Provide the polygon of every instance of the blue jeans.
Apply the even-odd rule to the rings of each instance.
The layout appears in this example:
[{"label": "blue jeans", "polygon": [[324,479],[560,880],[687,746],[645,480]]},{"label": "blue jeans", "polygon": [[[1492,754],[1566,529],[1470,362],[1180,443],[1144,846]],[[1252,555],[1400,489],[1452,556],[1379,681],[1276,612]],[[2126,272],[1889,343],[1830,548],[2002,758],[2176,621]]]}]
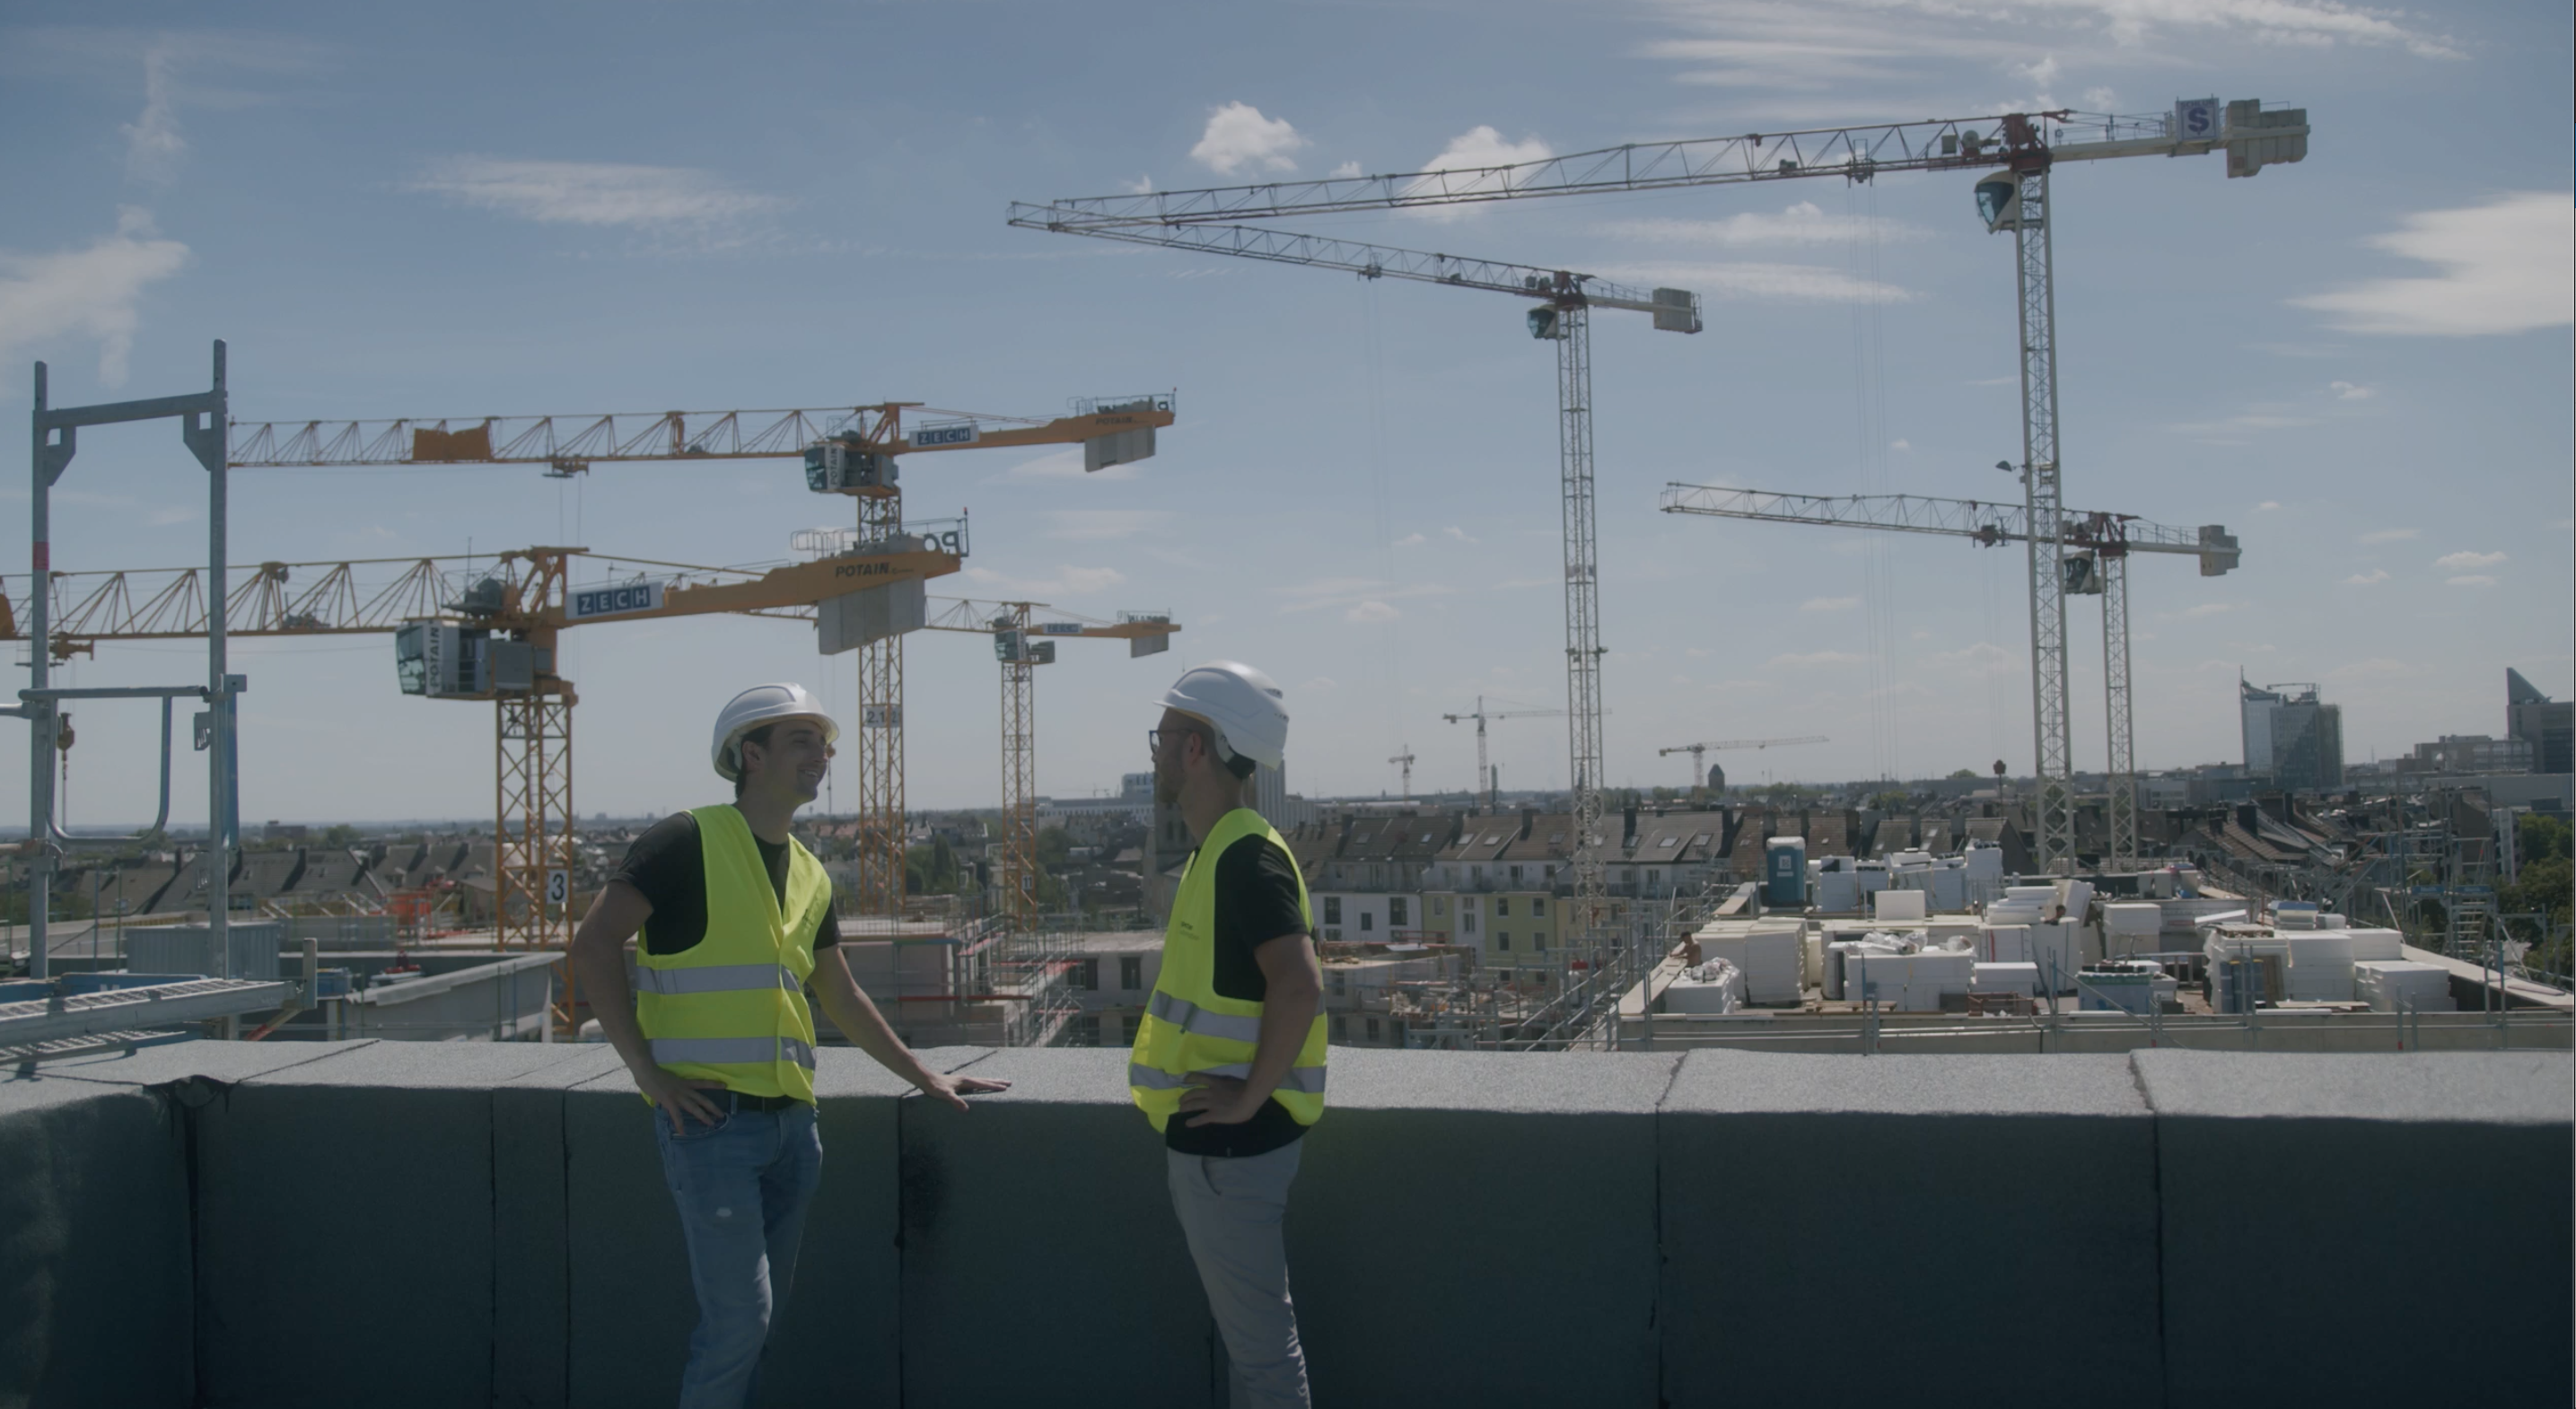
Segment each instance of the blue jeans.
[{"label": "blue jeans", "polygon": [[684,1133],[675,1135],[667,1112],[650,1111],[666,1179],[680,1216],[701,1318],[691,1338],[679,1399],[680,1409],[737,1409],[751,1401],[773,1317],[789,1296],[806,1212],[819,1182],[822,1154],[814,1107],[801,1102],[778,1112],[736,1108],[729,1092],[707,1093],[728,1115],[712,1128],[684,1115]]}]

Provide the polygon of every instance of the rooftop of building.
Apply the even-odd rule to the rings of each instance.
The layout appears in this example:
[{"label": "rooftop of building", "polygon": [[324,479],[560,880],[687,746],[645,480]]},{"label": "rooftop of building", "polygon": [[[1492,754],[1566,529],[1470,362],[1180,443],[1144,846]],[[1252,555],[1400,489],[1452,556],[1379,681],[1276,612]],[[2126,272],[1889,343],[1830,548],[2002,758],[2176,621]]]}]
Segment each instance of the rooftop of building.
[{"label": "rooftop of building", "polygon": [[[1840,1057],[1730,1052],[1497,1055],[1334,1050],[1328,1114],[1307,1138],[1286,1231],[1316,1401],[1340,1406],[1870,1404],[1901,1398],[2096,1404],[2564,1402],[2571,1355],[2571,1067],[2565,1054]],[[23,1069],[0,1085],[0,1227],[12,1230],[0,1299],[0,1400],[45,1404],[335,1406],[605,1406],[668,1401],[694,1318],[681,1243],[643,1108],[612,1054],[598,1047],[368,1043],[265,1045],[196,1042]],[[1162,1148],[1128,1101],[1121,1050],[930,1050],[931,1064],[1014,1081],[961,1114],[919,1099],[855,1051],[825,1050],[817,1075],[827,1160],[768,1371],[764,1402],[955,1406],[1104,1402],[1211,1409],[1224,1402],[1222,1358],[1166,1196]],[[2419,1291],[2475,1336],[2384,1328]]]}]

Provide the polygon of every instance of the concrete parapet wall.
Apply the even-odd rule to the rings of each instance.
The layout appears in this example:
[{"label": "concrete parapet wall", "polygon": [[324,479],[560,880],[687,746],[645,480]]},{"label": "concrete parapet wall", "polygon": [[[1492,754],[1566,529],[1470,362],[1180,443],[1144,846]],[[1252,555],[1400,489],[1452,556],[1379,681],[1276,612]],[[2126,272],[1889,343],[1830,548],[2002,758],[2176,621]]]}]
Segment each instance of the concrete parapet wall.
[{"label": "concrete parapet wall", "polygon": [[[1485,1055],[1335,1050],[1332,1110],[1308,1138],[1287,1228],[1316,1401],[1330,1406],[1856,1404],[1945,1386],[1984,1404],[2210,1405],[2335,1399],[2566,1403],[2570,1374],[2571,1061],[2563,1054],[1846,1056],[1756,1053]],[[351,1042],[295,1045],[193,1043],[20,1070],[0,1084],[0,1404],[592,1406],[669,1402],[694,1317],[681,1242],[642,1102],[605,1048]],[[763,1403],[1223,1405],[1223,1358],[1166,1199],[1161,1143],[1126,1099],[1119,1051],[945,1049],[927,1059],[1016,1083],[962,1113],[922,1100],[852,1050],[826,1049],[818,1076],[827,1161]]]}]

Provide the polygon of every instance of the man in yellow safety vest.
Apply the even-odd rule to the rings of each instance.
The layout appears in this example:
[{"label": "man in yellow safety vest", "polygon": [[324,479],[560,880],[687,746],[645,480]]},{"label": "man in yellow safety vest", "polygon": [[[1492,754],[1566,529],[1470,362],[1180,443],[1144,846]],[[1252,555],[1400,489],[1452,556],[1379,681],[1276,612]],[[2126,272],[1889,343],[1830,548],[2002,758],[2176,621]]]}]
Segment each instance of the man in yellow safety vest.
[{"label": "man in yellow safety vest", "polygon": [[1288,720],[1281,689],[1265,673],[1234,661],[1216,661],[1190,670],[1163,696],[1160,724],[1149,733],[1157,804],[1178,806],[1196,842],[1174,900],[1159,976],[1134,1040],[1130,1068],[1131,1096],[1165,1139],[1168,1187],[1225,1347],[1236,1409],[1306,1406],[1310,1393],[1290,1293],[1282,1229],[1287,1193],[1299,1167],[1302,1134],[1323,1114],[1326,1042],[1310,908],[1301,872],[1284,840],[1243,798],[1258,765],[1281,766]]},{"label": "man in yellow safety vest", "polygon": [[[934,1073],[915,1058],[853,979],[840,952],[829,877],[789,829],[796,808],[815,800],[838,730],[813,696],[797,684],[774,684],[743,691],[720,713],[711,747],[715,772],[735,785],[735,800],[667,817],[640,837],[581,923],[571,946],[575,972],[602,1028],[650,1104],[665,1177],[679,1212],[701,1316],[691,1339],[679,1399],[683,1409],[733,1409],[751,1400],[770,1326],[792,1283],[804,1215],[819,1182],[822,1153],[814,1103],[815,1030],[809,992],[852,1043],[927,1095],[964,1109],[963,1093],[1005,1089],[1009,1083]],[[623,947],[640,933],[631,981]]]}]

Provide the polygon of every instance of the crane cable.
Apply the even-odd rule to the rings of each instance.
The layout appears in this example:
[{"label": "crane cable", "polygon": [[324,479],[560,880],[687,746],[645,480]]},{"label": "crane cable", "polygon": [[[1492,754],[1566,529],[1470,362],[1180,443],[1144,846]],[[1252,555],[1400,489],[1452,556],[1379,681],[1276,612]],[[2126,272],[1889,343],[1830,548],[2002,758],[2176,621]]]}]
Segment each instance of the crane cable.
[{"label": "crane cable", "polygon": [[[1874,186],[1846,188],[1846,215],[1857,225],[1846,248],[1847,268],[1869,291],[1866,299],[1854,303],[1852,332],[1856,430],[1863,493],[1888,493],[1887,475],[1882,300],[1878,294],[1878,247]],[[1894,624],[1888,544],[1877,534],[1863,540],[1863,608],[1872,767],[1881,780],[1892,780],[1898,768],[1896,725],[1890,695],[1893,674],[1890,661]],[[1865,190],[1868,207],[1861,206]]]}]

